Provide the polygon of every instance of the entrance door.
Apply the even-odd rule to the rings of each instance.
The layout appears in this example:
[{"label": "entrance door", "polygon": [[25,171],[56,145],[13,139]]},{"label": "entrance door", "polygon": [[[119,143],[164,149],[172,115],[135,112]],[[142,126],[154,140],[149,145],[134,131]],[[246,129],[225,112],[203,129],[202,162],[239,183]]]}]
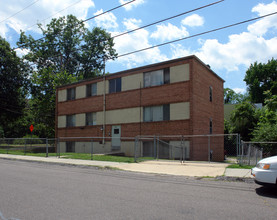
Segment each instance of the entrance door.
[{"label": "entrance door", "polygon": [[121,135],[121,126],[119,125],[117,126],[112,126],[112,150],[120,150],[121,140],[120,141]]}]

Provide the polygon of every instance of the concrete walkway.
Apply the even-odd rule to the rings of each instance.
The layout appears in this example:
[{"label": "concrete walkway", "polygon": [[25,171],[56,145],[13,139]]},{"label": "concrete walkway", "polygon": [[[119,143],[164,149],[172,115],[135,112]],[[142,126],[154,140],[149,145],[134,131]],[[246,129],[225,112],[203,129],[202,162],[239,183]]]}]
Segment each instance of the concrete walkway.
[{"label": "concrete walkway", "polygon": [[201,177],[213,177],[225,175],[225,176],[242,177],[251,177],[251,171],[247,169],[232,169],[226,168],[229,164],[225,163],[207,162],[202,162],[186,161],[185,163],[181,163],[178,161],[168,161],[164,160],[156,161],[148,161],[137,163],[124,163],[104,161],[85,160],[69,159],[60,158],[54,157],[44,157],[24,156],[20,155],[0,154],[0,159],[7,159],[16,160],[31,161],[51,163],[76,165],[87,166],[110,167],[128,171],[159,174],[174,175],[182,176]]}]

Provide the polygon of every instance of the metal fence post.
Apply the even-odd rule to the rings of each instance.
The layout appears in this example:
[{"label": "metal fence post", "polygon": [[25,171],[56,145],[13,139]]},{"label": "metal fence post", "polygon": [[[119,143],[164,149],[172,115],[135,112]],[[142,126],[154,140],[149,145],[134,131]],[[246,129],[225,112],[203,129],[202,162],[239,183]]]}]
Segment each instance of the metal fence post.
[{"label": "metal fence post", "polygon": [[139,138],[135,137],[134,151],[134,162],[137,162],[137,154],[136,156],[137,150],[138,139]]},{"label": "metal fence post", "polygon": [[243,156],[244,150],[244,145],[243,141],[241,141],[240,146],[240,151],[241,149],[240,156],[240,160],[239,164],[242,165]]},{"label": "metal fence post", "polygon": [[248,165],[250,165],[250,157],[251,149],[251,145],[249,143],[248,148]]},{"label": "metal fence post", "polygon": [[258,149],[256,147],[255,151],[255,155],[256,159],[255,164],[257,164],[257,160],[258,156],[257,153],[258,155]]},{"label": "metal fence post", "polygon": [[26,155],[26,139],[24,139],[24,155]]},{"label": "metal fence post", "polygon": [[238,134],[236,134],[236,157],[238,157],[239,153],[239,148],[238,150],[239,145],[239,141]]},{"label": "metal fence post", "polygon": [[159,158],[159,137],[157,137],[156,146],[157,144],[157,161]]},{"label": "metal fence post", "polygon": [[91,160],[93,160],[93,139],[91,139]]},{"label": "metal fence post", "polygon": [[58,149],[58,158],[60,158],[60,139],[59,138],[57,139],[58,145],[57,143]]},{"label": "metal fence post", "polygon": [[48,157],[48,138],[46,138],[46,157]]},{"label": "metal fence post", "polygon": [[156,137],[154,135],[154,141],[153,139],[154,143],[154,158],[156,159],[157,158],[157,154],[156,143]]},{"label": "metal fence post", "polygon": [[210,136],[208,136],[208,160],[210,163],[211,159],[211,155],[210,142]]}]

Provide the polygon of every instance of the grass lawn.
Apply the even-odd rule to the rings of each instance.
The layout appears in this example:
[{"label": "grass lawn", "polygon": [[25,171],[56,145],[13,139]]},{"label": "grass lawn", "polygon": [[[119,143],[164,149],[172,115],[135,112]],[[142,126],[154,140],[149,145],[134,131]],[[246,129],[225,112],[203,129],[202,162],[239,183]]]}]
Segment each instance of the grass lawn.
[{"label": "grass lawn", "polygon": [[[115,156],[109,155],[93,155],[93,160],[102,161],[122,162],[129,163],[134,163],[134,157]],[[35,156],[42,157],[46,157],[46,153],[38,153],[26,152],[26,154],[25,155],[23,150],[12,150],[0,149],[0,154],[7,154],[18,155]],[[61,158],[70,159],[74,159],[91,160],[91,154],[79,153],[63,153],[59,155]],[[48,153],[49,158],[50,157],[57,156],[57,154],[55,153]],[[155,158],[143,158],[149,160]],[[143,161],[138,159],[137,162]]]},{"label": "grass lawn", "polygon": [[245,169],[250,169],[256,166],[244,165],[236,164],[232,164],[230,165],[226,168],[230,168]]}]

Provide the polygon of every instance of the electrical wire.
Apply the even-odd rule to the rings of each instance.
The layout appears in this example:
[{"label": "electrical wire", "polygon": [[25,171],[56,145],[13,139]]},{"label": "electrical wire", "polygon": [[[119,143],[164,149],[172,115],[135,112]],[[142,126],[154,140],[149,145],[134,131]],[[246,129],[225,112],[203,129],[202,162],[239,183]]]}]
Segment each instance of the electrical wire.
[{"label": "electrical wire", "polygon": [[[82,1],[84,0],[80,0],[74,3],[59,11],[44,19],[39,22],[47,21],[46,20],[53,17],[63,11],[77,4]],[[34,24],[26,28],[27,29],[32,27],[36,25],[38,25],[36,24],[38,23]]]},{"label": "electrical wire", "polygon": [[15,13],[9,17],[1,21],[0,22],[1,23],[13,17],[23,11],[30,7],[39,1],[40,0],[37,0],[33,2],[29,5],[19,11]]},{"label": "electrical wire", "polygon": [[246,23],[270,16],[275,15],[277,14],[277,12],[272,13],[268,14],[267,14],[263,16],[255,17],[257,18],[250,19],[236,23],[229,25],[214,29],[200,33],[186,37],[178,39],[171,41],[170,41],[160,44],[149,47],[134,51],[123,54],[117,56],[117,58],[129,55],[140,52],[162,46],[173,43],[188,39],[203,35],[214,32],[228,28],[232,27]]},{"label": "electrical wire", "polygon": [[112,11],[124,6],[133,2],[137,0],[132,0],[116,7],[111,9],[99,14],[92,17],[84,20],[80,22],[82,23],[86,22],[97,17],[105,14]]},{"label": "electrical wire", "polygon": [[[175,15],[168,18],[163,19],[149,24],[132,30],[122,33],[112,37],[113,38],[114,38],[125,35],[126,34],[137,31],[144,28],[149,27],[158,23],[159,23],[175,18],[185,14],[187,14],[201,9],[212,6],[219,3],[223,2],[225,0],[219,0],[221,1],[213,2],[213,3],[202,6],[188,11]],[[122,5],[109,10],[102,13],[98,15],[92,17],[80,22],[85,22],[89,20],[97,17],[111,11],[111,10],[115,10],[116,8],[121,7],[127,4],[129,4],[134,1],[135,0],[128,2]],[[44,39],[46,37],[43,37],[36,40],[37,41]],[[23,45],[19,47],[14,49],[15,50],[20,48],[26,45]],[[37,64],[33,64],[31,65],[35,65]]]},{"label": "electrical wire", "polygon": [[222,0],[206,5],[203,6],[195,9],[193,9],[189,11],[184,12],[168,18],[160,20],[156,22],[151,23],[147,25],[134,29],[120,34],[114,36],[111,38],[114,38],[127,34],[134,32],[141,29],[146,28],[153,25],[169,20],[192,12],[197,11],[204,8],[220,3],[224,1],[225,0]]},{"label": "electrical wire", "polygon": [[[82,21],[79,22],[82,23],[83,23],[95,18],[105,14],[112,11],[124,6],[133,2],[137,0],[132,0],[128,2],[120,5],[111,9],[108,10],[99,14],[94,16]],[[16,48],[11,49],[14,50],[19,49],[27,45],[28,44],[25,44],[20,46]],[[46,36],[42,37],[34,41],[34,42],[39,41],[47,37],[44,37]]]}]

